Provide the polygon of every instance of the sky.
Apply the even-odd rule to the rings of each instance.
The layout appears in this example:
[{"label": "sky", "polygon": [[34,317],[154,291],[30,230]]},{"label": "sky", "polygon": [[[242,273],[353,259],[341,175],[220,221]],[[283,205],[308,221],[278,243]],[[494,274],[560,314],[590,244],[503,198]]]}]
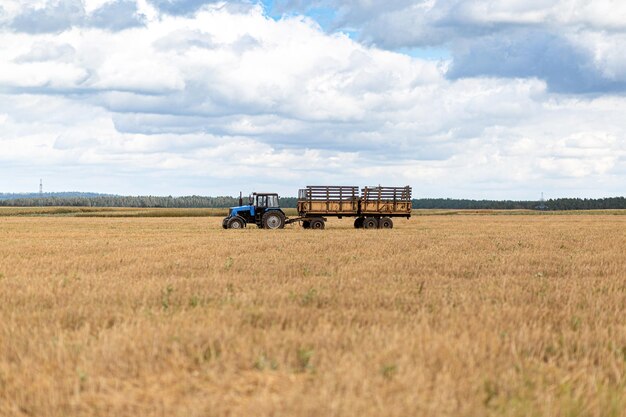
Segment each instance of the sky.
[{"label": "sky", "polygon": [[36,192],[42,178],[45,191],[86,191],[131,195],[238,195],[239,191],[275,191],[290,197],[305,185],[412,185],[415,197],[538,200],[543,191],[547,197],[604,197],[626,195],[626,2],[619,0],[279,0],[268,1],[162,0],[0,0],[0,192]]}]

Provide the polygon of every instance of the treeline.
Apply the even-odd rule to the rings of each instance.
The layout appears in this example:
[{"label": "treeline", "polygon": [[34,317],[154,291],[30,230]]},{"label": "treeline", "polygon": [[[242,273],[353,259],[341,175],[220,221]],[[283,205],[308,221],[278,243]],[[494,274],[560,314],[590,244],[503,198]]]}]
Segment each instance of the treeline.
[{"label": "treeline", "polygon": [[114,196],[110,194],[105,194],[86,192],[69,192],[42,193],[0,193],[0,200],[24,199],[43,198],[51,198],[86,197],[93,198],[91,197],[110,196]]},{"label": "treeline", "polygon": [[193,196],[175,197],[169,196],[165,197],[161,196],[108,196],[86,197],[44,197],[33,198],[19,198],[0,200],[0,206],[25,207],[59,206],[74,207],[119,207],[142,208],[222,208],[238,205],[238,198],[228,197],[213,197]]},{"label": "treeline", "polygon": [[[44,196],[0,199],[0,206],[25,207],[57,206],[90,207],[120,207],[143,208],[225,208],[239,205],[239,199],[235,197],[224,196],[212,197],[200,196],[168,197],[156,196],[110,196],[106,195],[88,196]],[[532,201],[448,199],[413,199],[413,209],[443,209],[506,210],[525,209],[534,210],[538,209],[553,210],[626,209],[626,197],[615,197],[614,198],[592,199],[566,198],[546,200],[542,209],[540,202]],[[296,208],[297,199],[293,197],[285,197],[280,199],[281,208]],[[247,196],[242,203],[248,204]]]},{"label": "treeline", "polygon": [[[48,197],[44,196],[31,198],[15,198],[0,200],[0,206],[23,207],[39,207],[54,206],[77,207],[119,207],[142,208],[226,208],[239,205],[239,198],[224,196],[211,197],[201,196],[186,196],[180,197],[164,196],[110,196],[100,195],[92,197],[82,196],[75,197],[71,196],[56,196]],[[280,198],[281,206],[287,208],[296,207],[297,198]],[[248,198],[244,197],[243,203],[248,205]]]},{"label": "treeline", "polygon": [[605,209],[626,209],[626,197],[615,197],[613,198],[591,199],[567,198],[555,199],[546,201],[546,206],[548,206],[550,210],[582,210]]},{"label": "treeline", "polygon": [[501,201],[497,200],[480,200],[458,199],[448,199],[439,198],[435,199],[413,199],[413,209],[472,209],[476,210],[483,209],[501,210],[524,209],[534,209],[540,204],[536,201],[513,201],[505,200]]},{"label": "treeline", "polygon": [[541,202],[535,201],[485,200],[453,199],[413,199],[413,209],[470,209],[509,210],[522,209],[535,210],[539,209],[548,210],[575,210],[626,209],[626,197],[615,197],[613,198],[590,199],[570,198],[549,199],[543,202],[543,208]]}]

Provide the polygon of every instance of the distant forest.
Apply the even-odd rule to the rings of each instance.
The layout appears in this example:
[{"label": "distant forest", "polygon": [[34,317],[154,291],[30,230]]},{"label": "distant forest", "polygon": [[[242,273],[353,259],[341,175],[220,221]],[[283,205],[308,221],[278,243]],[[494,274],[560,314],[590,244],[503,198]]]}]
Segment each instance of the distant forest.
[{"label": "distant forest", "polygon": [[[128,196],[106,195],[91,193],[72,193],[32,194],[0,194],[0,206],[24,207],[49,206],[103,207],[161,208],[223,208],[235,206],[239,204],[238,198],[225,196],[214,197],[196,196],[172,197],[152,196]],[[413,208],[418,209],[495,209],[499,210],[522,209],[540,209],[540,201],[509,201],[487,200],[447,199],[413,199]],[[552,199],[544,201],[545,210],[580,210],[603,209],[626,209],[626,197],[615,197],[613,198],[591,199],[568,198]],[[292,208],[296,207],[297,198],[292,197],[282,197],[280,201],[281,207]],[[246,197],[243,204],[247,203]]]},{"label": "distant forest", "polygon": [[[96,195],[92,196],[70,195],[36,196],[19,197],[5,198],[6,194],[0,194],[0,206],[10,206],[14,207],[23,206],[29,207],[48,206],[93,207],[120,207],[143,208],[223,208],[238,205],[240,199],[226,196],[214,197],[193,196],[175,197],[169,196],[165,197],[161,196],[136,196]],[[281,199],[282,202],[290,199]]]},{"label": "distant forest", "polygon": [[615,209],[626,209],[626,197],[615,197],[613,198],[590,199],[570,198],[549,199],[543,203],[544,207],[541,207],[541,203],[537,201],[483,200],[453,199],[413,199],[413,209],[490,209],[501,210],[524,209],[537,210],[541,209],[546,210],[582,210]]},{"label": "distant forest", "polygon": [[89,192],[56,192],[54,193],[0,193],[0,200],[19,199],[30,199],[37,198],[35,199],[58,197],[56,198],[69,197],[95,197],[116,196],[111,194],[105,194]]}]

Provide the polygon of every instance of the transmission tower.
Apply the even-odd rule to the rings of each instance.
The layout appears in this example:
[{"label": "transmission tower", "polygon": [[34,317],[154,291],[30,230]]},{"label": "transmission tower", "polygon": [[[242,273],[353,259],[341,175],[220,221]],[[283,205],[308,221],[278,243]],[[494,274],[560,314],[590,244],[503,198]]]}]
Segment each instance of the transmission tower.
[{"label": "transmission tower", "polygon": [[541,196],[541,198],[539,202],[539,204],[536,208],[536,209],[541,210],[547,210],[548,208],[546,204],[545,203],[544,193],[542,191]]},{"label": "transmission tower", "polygon": [[39,194],[42,195],[43,193],[43,184],[42,179],[40,179],[39,190]]}]

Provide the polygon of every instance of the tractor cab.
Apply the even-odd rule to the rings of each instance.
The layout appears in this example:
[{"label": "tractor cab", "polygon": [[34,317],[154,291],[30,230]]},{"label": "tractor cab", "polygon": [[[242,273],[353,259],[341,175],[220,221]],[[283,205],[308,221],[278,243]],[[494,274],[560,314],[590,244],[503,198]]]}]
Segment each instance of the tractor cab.
[{"label": "tractor cab", "polygon": [[244,206],[240,195],[240,206],[230,208],[229,214],[223,221],[223,227],[226,229],[232,228],[233,229],[244,228],[250,223],[256,224],[258,228],[276,229],[283,228],[285,223],[285,213],[280,209],[278,193],[253,193],[249,198],[249,204]]},{"label": "tractor cab", "polygon": [[279,199],[278,194],[274,193],[253,193],[250,199],[254,207],[261,211],[268,209],[280,209],[279,203]]}]

